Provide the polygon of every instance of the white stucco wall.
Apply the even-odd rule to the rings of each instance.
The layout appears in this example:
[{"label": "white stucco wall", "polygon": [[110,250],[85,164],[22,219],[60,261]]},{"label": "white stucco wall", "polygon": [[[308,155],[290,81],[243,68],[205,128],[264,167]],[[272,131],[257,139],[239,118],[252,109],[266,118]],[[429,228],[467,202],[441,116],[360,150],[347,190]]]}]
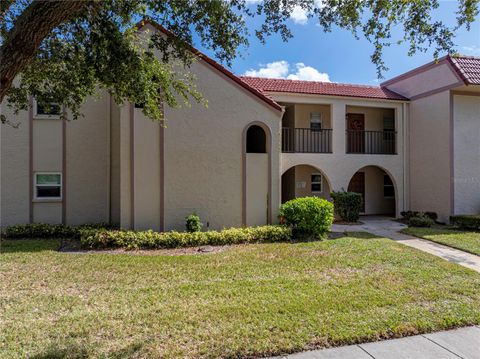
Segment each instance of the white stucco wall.
[{"label": "white stucco wall", "polygon": [[454,214],[480,214],[480,93],[476,96],[466,96],[454,95],[453,100],[454,142]]}]

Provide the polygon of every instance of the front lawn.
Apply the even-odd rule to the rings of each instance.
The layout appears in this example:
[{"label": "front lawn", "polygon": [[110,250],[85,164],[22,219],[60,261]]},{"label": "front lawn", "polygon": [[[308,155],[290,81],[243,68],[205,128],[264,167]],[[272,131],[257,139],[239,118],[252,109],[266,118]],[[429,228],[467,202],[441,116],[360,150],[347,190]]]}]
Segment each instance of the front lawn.
[{"label": "front lawn", "polygon": [[411,235],[429,240],[455,248],[478,255],[480,255],[480,232],[466,231],[448,229],[438,228],[414,228],[413,227],[402,230],[403,233]]},{"label": "front lawn", "polygon": [[351,234],[347,237],[320,242],[236,245],[214,253],[173,256],[94,253],[63,253],[55,251],[59,243],[53,240],[36,241],[32,240],[3,241],[1,246],[0,275],[0,356],[7,358],[107,357],[120,358],[133,357],[192,358],[243,357],[266,356],[314,348],[375,340],[480,323],[480,275],[462,267],[383,238],[376,238],[363,234]]}]

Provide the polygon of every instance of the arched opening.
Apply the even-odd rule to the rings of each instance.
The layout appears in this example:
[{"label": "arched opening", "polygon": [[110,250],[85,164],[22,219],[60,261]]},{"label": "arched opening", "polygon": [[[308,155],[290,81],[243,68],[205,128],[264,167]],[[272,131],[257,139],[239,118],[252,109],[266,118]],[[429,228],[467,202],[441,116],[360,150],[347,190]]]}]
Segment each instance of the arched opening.
[{"label": "arched opening", "polygon": [[358,170],[351,178],[348,187],[348,191],[360,193],[363,199],[362,208],[362,214],[369,215],[382,215],[395,216],[396,212],[396,189],[393,178],[385,170],[380,167],[371,165],[373,166],[366,166]]},{"label": "arched opening", "polygon": [[281,181],[282,185],[281,202],[284,203],[292,199],[301,197],[312,196],[328,199],[330,199],[331,186],[329,181],[323,172],[314,166],[302,164],[292,167],[283,173]]},{"label": "arched opening", "polygon": [[266,138],[266,134],[263,128],[257,125],[253,125],[248,128],[246,138],[246,153],[266,153],[267,151]]}]

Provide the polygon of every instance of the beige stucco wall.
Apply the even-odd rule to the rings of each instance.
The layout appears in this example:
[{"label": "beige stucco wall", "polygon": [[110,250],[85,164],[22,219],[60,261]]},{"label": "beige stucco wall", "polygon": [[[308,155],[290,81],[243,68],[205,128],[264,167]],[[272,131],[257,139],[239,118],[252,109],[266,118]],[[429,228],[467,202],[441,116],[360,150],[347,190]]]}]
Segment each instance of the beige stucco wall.
[{"label": "beige stucco wall", "polygon": [[110,121],[111,125],[110,130],[110,167],[111,165],[110,173],[110,221],[116,224],[120,224],[120,201],[121,197],[120,190],[120,176],[121,172],[120,163],[120,108],[111,98],[110,103],[110,114],[111,118]]},{"label": "beige stucco wall", "polygon": [[151,229],[156,230],[160,230],[160,220],[161,216],[160,209],[160,188],[161,184],[160,177],[160,158],[161,154],[160,149],[160,131],[161,123],[153,121],[144,116],[141,109],[134,109],[134,139],[135,143],[134,160],[134,205],[135,211],[134,215],[135,225],[135,229],[140,230]]},{"label": "beige stucco wall", "polygon": [[263,225],[267,223],[268,195],[268,154],[264,153],[246,153],[246,212],[247,216],[246,221],[246,225],[253,226]]},{"label": "beige stucco wall", "polygon": [[454,147],[454,214],[480,214],[480,92],[475,96],[466,96],[454,95],[453,100]]},{"label": "beige stucco wall", "polygon": [[110,141],[110,98],[105,92],[100,98],[88,98],[87,103],[82,108],[83,117],[76,120],[66,121],[66,199],[66,223],[70,225],[76,225],[84,223],[105,222],[109,221]]},{"label": "beige stucco wall", "polygon": [[451,187],[450,170],[450,95],[449,90],[410,102],[410,109],[410,206],[412,210],[423,211],[434,211],[438,213],[440,221],[447,221],[451,211],[450,191]]},{"label": "beige stucco wall", "polygon": [[346,113],[359,114],[363,114],[365,119],[365,131],[383,131],[384,127],[383,118],[388,117],[395,118],[395,114],[393,109],[385,108],[364,107],[356,106],[346,106]]},{"label": "beige stucco wall", "polygon": [[14,224],[25,223],[29,223],[29,193],[30,189],[29,178],[29,132],[28,111],[23,111],[16,115],[4,105],[0,105],[0,109],[1,113],[5,114],[9,120],[19,124],[18,129],[8,125],[0,124],[0,213],[0,226],[6,226]]},{"label": "beige stucco wall", "polygon": [[[310,196],[314,196],[327,199],[330,199],[330,188],[327,180],[321,172],[317,169],[311,166],[301,165],[294,168],[295,174],[295,181],[294,185],[296,198]],[[311,175],[318,173],[322,174],[322,192],[311,192]],[[305,185],[303,188],[303,183]]]},{"label": "beige stucco wall", "polygon": [[384,171],[377,167],[368,166],[360,170],[365,173],[365,214],[369,215],[382,214],[390,214],[395,212],[395,198],[384,198]]},{"label": "beige stucco wall", "polygon": [[[32,165],[34,182],[35,180],[35,173],[40,172],[62,172],[63,156],[62,146],[63,144],[63,137],[62,133],[63,121],[59,119],[36,119],[34,116],[33,121],[32,133],[33,157]],[[62,223],[62,200],[51,199],[33,199],[33,222],[38,223]],[[61,193],[64,195],[64,188]]]},{"label": "beige stucco wall", "polygon": [[192,70],[197,76],[197,87],[209,102],[208,108],[194,103],[191,108],[174,109],[166,108],[167,127],[165,131],[165,223],[166,229],[184,229],[184,216],[194,212],[198,213],[205,224],[209,223],[209,228],[218,228],[242,225],[242,153],[243,149],[242,134],[246,126],[254,121],[260,121],[270,128],[272,139],[272,219],[276,221],[276,214],[279,206],[280,188],[280,167],[279,169],[281,112],[276,111],[207,64],[201,62],[193,63]]},{"label": "beige stucco wall", "polygon": [[310,128],[310,113],[315,112],[321,113],[322,123],[322,129],[331,129],[331,113],[329,105],[307,104],[297,104],[294,106],[295,120],[295,128]]}]

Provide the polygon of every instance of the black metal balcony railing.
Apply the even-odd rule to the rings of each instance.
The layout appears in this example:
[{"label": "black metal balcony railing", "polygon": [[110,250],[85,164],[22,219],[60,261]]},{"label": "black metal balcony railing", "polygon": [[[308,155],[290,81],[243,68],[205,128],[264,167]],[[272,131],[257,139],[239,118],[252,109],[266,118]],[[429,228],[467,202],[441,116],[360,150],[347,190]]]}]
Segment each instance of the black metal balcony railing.
[{"label": "black metal balcony railing", "polygon": [[348,130],[346,131],[347,141],[347,153],[354,154],[396,154],[396,131],[370,131]]},{"label": "black metal balcony railing", "polygon": [[295,153],[332,153],[332,148],[331,143],[332,129],[313,130],[309,128],[282,128],[282,152]]}]

